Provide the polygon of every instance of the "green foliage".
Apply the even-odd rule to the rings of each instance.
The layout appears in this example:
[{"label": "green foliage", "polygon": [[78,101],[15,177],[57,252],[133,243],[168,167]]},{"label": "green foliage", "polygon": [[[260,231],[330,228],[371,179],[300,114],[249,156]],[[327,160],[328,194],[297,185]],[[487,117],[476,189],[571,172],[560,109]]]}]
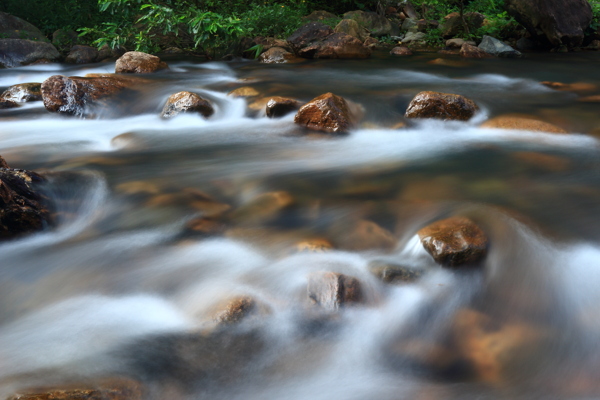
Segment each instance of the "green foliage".
[{"label": "green foliage", "polygon": [[596,0],[589,0],[592,10],[593,18],[590,24],[590,29],[594,32],[596,32],[600,27],[600,1]]},{"label": "green foliage", "polygon": [[247,11],[240,15],[241,27],[245,35],[250,36],[266,36],[284,38],[290,35],[303,24],[302,17],[307,14],[307,8],[303,4],[297,5],[287,5],[280,3],[275,3],[270,5],[264,4],[255,4]]}]

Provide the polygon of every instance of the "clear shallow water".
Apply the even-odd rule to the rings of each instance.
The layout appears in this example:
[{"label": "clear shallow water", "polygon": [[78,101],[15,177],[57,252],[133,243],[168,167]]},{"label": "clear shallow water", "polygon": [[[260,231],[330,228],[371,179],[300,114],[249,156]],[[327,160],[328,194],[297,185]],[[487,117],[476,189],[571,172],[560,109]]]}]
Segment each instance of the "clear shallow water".
[{"label": "clear shallow water", "polygon": [[[0,393],[5,396],[24,386],[101,376],[127,375],[146,383],[148,397],[202,398],[381,399],[590,399],[599,397],[598,370],[600,315],[597,311],[600,252],[598,226],[599,143],[592,131],[600,126],[596,105],[577,102],[579,96],[598,93],[599,88],[580,93],[550,90],[538,82],[546,80],[600,84],[596,74],[597,54],[531,56],[524,60],[476,60],[458,68],[427,64],[435,54],[406,59],[379,57],[364,61],[322,61],[290,66],[267,66],[249,62],[199,63],[188,60],[170,62],[171,71],[150,76],[133,103],[118,98],[90,121],[47,114],[40,102],[0,112],[0,153],[12,167],[52,172],[49,191],[60,213],[59,225],[54,230],[0,245]],[[246,114],[246,101],[226,96],[231,89],[250,84],[266,96],[279,95],[308,100],[329,90],[363,105],[366,117],[361,126],[345,136],[307,135],[293,124],[293,115],[274,120]],[[415,239],[415,232],[433,220],[457,214],[475,218],[490,236],[491,248],[483,270],[458,273],[438,268]],[[464,94],[480,104],[482,113],[468,123],[425,121],[396,129],[411,98],[422,89]],[[306,290],[309,273],[324,270],[344,273],[362,281],[364,304],[325,315],[309,305]],[[226,340],[186,344],[189,338],[211,329],[215,304],[239,295],[252,296],[266,311],[224,332]],[[188,114],[165,122],[157,116],[168,95],[181,90],[196,91],[216,103],[216,114],[207,120]],[[477,126],[487,118],[506,113],[526,113],[558,125],[574,133],[564,135],[483,129]],[[54,74],[77,75],[113,71],[113,63],[88,68],[50,65],[0,71],[0,86],[43,80]],[[206,195],[234,209],[222,235],[202,239],[184,230],[189,219],[207,214]],[[252,218],[237,212],[263,193],[285,190],[293,199],[293,206],[277,217]],[[369,272],[369,263],[383,261],[420,267],[427,272],[415,284],[384,284]],[[374,222],[391,235],[384,244],[351,235],[362,220]],[[337,250],[323,253],[298,253],[293,250],[299,241],[325,237]]]}]

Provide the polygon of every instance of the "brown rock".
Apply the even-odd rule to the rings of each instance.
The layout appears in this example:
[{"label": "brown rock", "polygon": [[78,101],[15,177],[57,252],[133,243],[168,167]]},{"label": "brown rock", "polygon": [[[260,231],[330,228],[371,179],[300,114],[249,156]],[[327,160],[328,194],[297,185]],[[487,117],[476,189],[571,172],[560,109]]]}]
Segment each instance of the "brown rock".
[{"label": "brown rock", "polygon": [[380,41],[376,38],[373,37],[369,37],[364,40],[363,45],[371,49],[376,48],[380,45]]},{"label": "brown rock", "polygon": [[159,57],[142,52],[132,51],[124,54],[116,61],[115,73],[150,73],[169,68],[166,63],[161,61]]},{"label": "brown rock", "polygon": [[310,21],[320,21],[330,19],[337,19],[338,17],[334,14],[330,12],[322,10],[318,10],[314,11],[310,14],[302,18],[305,20]]},{"label": "brown rock", "polygon": [[0,222],[0,240],[7,240],[42,230],[48,227],[51,223],[50,213],[47,207],[48,203],[48,199],[41,193],[38,185],[42,184],[47,180],[35,172],[15,169],[0,169]]},{"label": "brown rock", "polygon": [[355,251],[365,251],[377,249],[384,250],[389,250],[395,247],[397,240],[391,232],[372,221],[363,219],[355,222],[343,222],[332,227],[332,237],[336,237],[336,245],[340,248]]},{"label": "brown rock", "polygon": [[465,217],[452,217],[444,220],[437,221],[418,231],[418,235],[424,248],[434,259],[439,264],[450,267],[470,266],[479,262],[487,255],[488,239],[484,232],[472,221]]},{"label": "brown rock", "polygon": [[228,95],[237,98],[239,97],[244,98],[250,98],[255,97],[259,95],[259,92],[254,88],[249,86],[245,86],[233,90],[228,93]]},{"label": "brown rock", "polygon": [[362,291],[360,282],[356,278],[338,273],[331,272],[319,271],[310,274],[308,280],[308,298],[315,304],[329,311],[335,311],[342,307],[355,303],[359,303],[363,301]]},{"label": "brown rock", "polygon": [[335,32],[340,33],[344,33],[356,38],[363,42],[369,37],[369,32],[364,28],[359,25],[355,20],[351,19],[342,19],[334,29]]},{"label": "brown rock", "polygon": [[490,54],[475,46],[471,45],[467,43],[464,43],[461,48],[459,53],[461,57],[468,58],[493,58],[493,55]]},{"label": "brown rock", "polygon": [[233,220],[238,222],[250,224],[259,224],[271,221],[276,218],[286,209],[294,204],[294,198],[290,193],[283,191],[278,191],[276,192],[270,192],[262,194],[254,198],[249,202],[243,205],[234,212],[232,216]]},{"label": "brown rock", "polygon": [[286,115],[299,109],[301,105],[299,101],[294,99],[281,97],[276,96],[269,99],[266,105],[266,113],[267,117],[272,118],[282,117]]},{"label": "brown rock", "polygon": [[297,252],[310,253],[321,253],[329,251],[334,249],[333,244],[329,240],[325,239],[310,239],[312,240],[307,240],[300,242],[295,245],[295,249]]},{"label": "brown rock", "polygon": [[290,44],[295,52],[298,54],[300,50],[316,42],[323,40],[330,35],[334,33],[331,27],[318,22],[311,22],[306,24],[294,32],[287,40]]},{"label": "brown rock", "polygon": [[203,237],[201,238],[223,234],[227,225],[218,219],[211,217],[202,216],[191,220],[187,223],[185,227],[184,234],[190,236]]},{"label": "brown rock", "polygon": [[480,109],[472,100],[460,95],[435,92],[425,91],[417,94],[410,103],[405,114],[406,118],[433,118],[447,120],[457,120],[468,121]]},{"label": "brown rock", "polygon": [[9,100],[0,99],[0,109],[7,109],[19,107],[19,104],[13,101]]},{"label": "brown rock", "polygon": [[535,168],[543,171],[558,172],[563,172],[569,169],[571,165],[571,161],[567,158],[553,155],[536,152],[522,151],[512,153],[513,157],[520,162],[527,164]]},{"label": "brown rock", "polygon": [[173,94],[169,97],[161,113],[161,118],[171,118],[181,113],[188,112],[194,112],[199,114],[206,118],[210,117],[214,113],[214,109],[211,103],[207,100],[194,93],[184,91]]},{"label": "brown rock", "polygon": [[65,60],[66,63],[77,64],[84,64],[96,62],[99,56],[99,52],[97,48],[89,46],[79,45],[74,45],[71,49]]},{"label": "brown rock", "polygon": [[31,388],[19,391],[18,393],[8,398],[8,400],[143,400],[143,387],[139,382],[128,379],[120,378],[104,379],[98,382],[89,382],[78,384],[67,384],[63,386],[40,388]]},{"label": "brown rock", "polygon": [[408,48],[404,46],[395,46],[390,52],[391,55],[400,56],[406,56],[411,55],[413,54],[411,50]]},{"label": "brown rock", "polygon": [[446,67],[461,68],[468,66],[468,65],[469,64],[464,61],[451,59],[440,58],[439,58],[431,60],[426,63],[428,64],[446,66]]},{"label": "brown rock", "polygon": [[85,77],[67,77],[60,75],[56,75],[52,76],[43,82],[41,86],[41,90],[45,108],[49,111],[70,115],[84,116],[89,112],[88,107],[92,105],[99,100],[115,94],[132,85],[137,81],[116,75],[91,74]]},{"label": "brown rock", "polygon": [[298,51],[298,55],[305,58],[314,59],[361,59],[370,57],[372,51],[367,47],[358,39],[344,33],[334,33],[323,40],[304,47]]},{"label": "brown rock", "polygon": [[263,63],[292,63],[301,61],[301,59],[297,57],[283,48],[279,47],[272,47],[264,52],[259,56],[259,61]]},{"label": "brown rock", "polygon": [[542,81],[541,84],[550,88],[561,91],[570,91],[579,93],[584,92],[594,91],[598,89],[598,86],[594,84],[586,82],[578,82],[567,84],[559,82],[547,81]]},{"label": "brown rock", "polygon": [[519,116],[505,115],[507,116],[499,116],[491,119],[485,122],[480,126],[483,128],[492,128],[512,130],[523,130],[536,132],[559,133],[568,133],[566,130],[549,123],[531,118]]},{"label": "brown rock", "polygon": [[300,108],[294,119],[295,123],[306,127],[313,130],[334,133],[343,133],[354,127],[360,119],[357,112],[353,112],[347,101],[341,97],[331,93],[327,93],[315,98]]},{"label": "brown rock", "polygon": [[582,97],[578,99],[578,102],[591,103],[600,103],[600,95],[591,95],[593,96],[588,96]]},{"label": "brown rock", "polygon": [[22,84],[18,84],[11,86],[4,91],[0,96],[0,100],[16,102],[21,102],[38,101],[42,100],[41,87],[41,83],[24,83]]},{"label": "brown rock", "polygon": [[217,323],[224,324],[230,324],[237,323],[246,318],[255,312],[257,308],[257,302],[252,297],[246,296],[240,296],[229,300],[217,306],[218,310],[215,314],[213,318]]},{"label": "brown rock", "polygon": [[6,169],[10,168],[8,164],[2,156],[0,156],[0,168],[2,168]]},{"label": "brown rock", "polygon": [[373,275],[377,277],[382,281],[388,283],[411,283],[417,280],[422,276],[424,272],[423,270],[384,261],[374,261],[369,264],[369,269]]}]

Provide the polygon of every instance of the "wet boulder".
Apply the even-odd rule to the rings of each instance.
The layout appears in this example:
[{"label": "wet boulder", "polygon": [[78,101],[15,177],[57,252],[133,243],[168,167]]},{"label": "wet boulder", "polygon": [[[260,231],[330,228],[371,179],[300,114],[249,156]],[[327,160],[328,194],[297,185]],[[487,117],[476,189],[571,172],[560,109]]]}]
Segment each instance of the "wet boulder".
[{"label": "wet boulder", "polygon": [[490,54],[498,57],[509,58],[518,58],[523,57],[521,53],[510,46],[499,40],[489,36],[484,35],[482,40],[478,47],[480,49]]},{"label": "wet boulder", "polygon": [[495,117],[485,122],[480,126],[483,128],[503,129],[510,130],[520,130],[536,132],[557,133],[569,133],[565,130],[550,123],[533,118],[533,117],[509,115]]},{"label": "wet boulder", "polygon": [[287,38],[288,43],[291,45],[293,50],[298,54],[302,49],[322,40],[323,40],[335,32],[327,25],[317,22],[311,22],[304,25],[294,32],[291,36]]},{"label": "wet boulder", "polygon": [[0,109],[6,109],[15,108],[19,107],[19,104],[11,100],[8,100],[0,99]]},{"label": "wet boulder", "polygon": [[303,58],[316,59],[357,59],[368,58],[371,54],[371,50],[362,43],[359,39],[343,33],[334,33],[323,40],[312,44],[301,49],[298,54]]},{"label": "wet boulder", "polygon": [[338,25],[333,29],[337,33],[344,33],[353,37],[354,37],[363,42],[369,37],[369,32],[364,28],[359,25],[359,23],[352,19],[344,19],[338,23]]},{"label": "wet boulder", "polygon": [[116,94],[133,85],[136,81],[132,79],[114,75],[91,74],[85,77],[68,77],[61,75],[56,75],[52,76],[43,82],[41,86],[42,95],[45,108],[49,111],[67,115],[86,116],[93,113],[92,108],[101,100]]},{"label": "wet boulder", "polygon": [[267,117],[271,118],[275,118],[282,117],[297,110],[301,107],[302,103],[300,101],[293,99],[276,96],[270,98],[266,104],[265,108]]},{"label": "wet boulder", "polygon": [[79,45],[74,45],[71,49],[65,60],[66,63],[75,64],[86,64],[96,62],[99,56],[99,52],[97,48],[89,46]]},{"label": "wet boulder", "polygon": [[4,12],[0,12],[0,38],[11,39],[24,39],[36,41],[47,41],[45,36],[38,28],[26,21],[20,18]]},{"label": "wet boulder", "polygon": [[171,118],[181,113],[197,113],[207,118],[214,114],[214,109],[211,103],[207,100],[199,96],[198,94],[184,91],[173,94],[169,97],[161,113],[161,118]]},{"label": "wet boulder", "polygon": [[272,47],[264,52],[259,56],[259,61],[263,63],[272,64],[297,62],[301,60],[292,53],[289,52],[283,48],[279,47]]},{"label": "wet boulder", "polygon": [[303,16],[303,20],[315,22],[326,20],[338,19],[338,16],[330,12],[322,10],[315,10],[310,14],[304,17]]},{"label": "wet boulder", "polygon": [[18,84],[11,86],[4,91],[0,96],[0,101],[10,101],[18,103],[23,102],[38,101],[42,101],[41,87],[41,83],[24,83],[22,84]]},{"label": "wet boulder", "polygon": [[68,383],[63,385],[51,387],[29,388],[20,390],[6,400],[109,400],[142,400],[144,397],[144,389],[141,383],[130,379],[120,378],[113,378],[97,381],[77,383]]},{"label": "wet boulder", "polygon": [[48,227],[51,223],[50,213],[48,209],[48,199],[42,194],[42,186],[47,180],[36,172],[8,168],[6,162],[2,159],[0,171],[0,240],[7,240],[40,231]]},{"label": "wet boulder", "polygon": [[408,48],[404,46],[396,46],[390,51],[390,55],[399,56],[408,56],[413,54],[411,50]]},{"label": "wet boulder", "polygon": [[344,133],[356,126],[360,118],[359,113],[355,110],[356,106],[351,105],[343,98],[332,93],[326,93],[315,98],[300,108],[295,117],[294,122],[299,125],[305,126],[309,129],[314,130],[332,133]]},{"label": "wet boulder", "polygon": [[45,42],[22,39],[0,39],[0,68],[9,68],[28,65],[40,60],[56,61],[61,55],[52,44]]},{"label": "wet boulder", "polygon": [[161,61],[159,57],[145,53],[136,51],[130,51],[122,55],[116,62],[115,69],[115,73],[134,73],[143,74],[150,73],[169,68],[166,63]]},{"label": "wet boulder", "polygon": [[427,91],[424,91],[417,94],[411,101],[405,113],[405,117],[410,118],[433,118],[447,120],[457,120],[466,121],[472,118],[479,108],[473,101],[463,96],[456,94],[451,94]]},{"label": "wet boulder", "polygon": [[480,48],[465,42],[460,49],[460,56],[466,58],[479,58],[477,59],[486,58],[492,58],[493,56]]},{"label": "wet boulder", "polygon": [[328,311],[335,311],[345,306],[356,304],[363,302],[363,296],[361,284],[359,280],[353,277],[338,273],[325,271],[318,271],[310,274],[308,278],[307,294],[310,301]]},{"label": "wet boulder", "polygon": [[393,32],[392,26],[389,20],[385,17],[375,12],[367,12],[358,10],[348,12],[343,15],[343,19],[351,19],[356,21],[360,27],[362,27],[368,30],[372,36],[377,37],[391,35]]},{"label": "wet boulder", "polygon": [[483,230],[476,225],[473,221],[465,217],[452,217],[447,219],[437,221],[425,227],[418,231],[418,235],[424,248],[433,258],[438,264],[453,268],[476,265],[484,259],[487,254],[489,240]]},{"label": "wet boulder", "polygon": [[589,26],[593,17],[591,5],[587,0],[556,0],[552,1],[538,0],[506,0],[505,5],[506,10],[521,24],[526,28],[533,38],[543,43],[556,47],[563,45],[570,47],[580,46],[583,41],[585,31]]}]

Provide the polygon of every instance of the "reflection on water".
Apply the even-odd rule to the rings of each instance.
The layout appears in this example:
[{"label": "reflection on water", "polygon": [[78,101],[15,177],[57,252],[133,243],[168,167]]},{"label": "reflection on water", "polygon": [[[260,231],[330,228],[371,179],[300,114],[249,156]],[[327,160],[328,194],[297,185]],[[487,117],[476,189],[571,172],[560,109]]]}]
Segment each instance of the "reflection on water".
[{"label": "reflection on water", "polygon": [[[600,259],[599,232],[594,219],[600,203],[598,141],[590,134],[599,125],[595,105],[576,102],[581,92],[550,90],[540,80],[600,84],[594,70],[594,55],[534,56],[524,60],[475,61],[460,69],[428,64],[431,54],[403,60],[380,58],[358,62],[309,62],[293,66],[268,66],[247,62],[217,63],[171,62],[171,70],[148,77],[133,106],[120,99],[91,121],[48,114],[39,103],[0,112],[0,153],[13,167],[50,171],[47,192],[55,200],[58,228],[0,246],[0,397],[25,387],[100,377],[126,376],[144,382],[148,398],[435,399],[589,399],[599,397],[600,316],[595,306],[600,299],[596,264]],[[307,100],[328,90],[364,105],[367,114],[362,126],[345,136],[307,135],[294,125],[292,115],[277,119],[250,115],[245,106],[254,100],[232,99],[228,91],[249,84],[265,96],[280,95]],[[430,222],[453,215],[467,215],[483,228],[492,243],[482,269],[456,271],[440,268],[424,250],[415,233]],[[421,121],[396,129],[408,102],[420,89],[461,93],[475,100],[484,111],[470,122]],[[324,309],[307,293],[312,277],[324,271],[352,278],[360,283],[360,295],[351,303]],[[189,114],[165,121],[157,116],[167,96],[182,89],[198,92],[215,103],[217,113],[207,120]],[[482,129],[477,126],[487,118],[506,113],[527,113],[575,132],[567,135]],[[90,67],[34,66],[0,72],[0,86],[43,80],[54,74],[76,75],[111,72],[112,63]],[[404,279],[391,282],[381,279],[381,268],[402,271]]]}]

